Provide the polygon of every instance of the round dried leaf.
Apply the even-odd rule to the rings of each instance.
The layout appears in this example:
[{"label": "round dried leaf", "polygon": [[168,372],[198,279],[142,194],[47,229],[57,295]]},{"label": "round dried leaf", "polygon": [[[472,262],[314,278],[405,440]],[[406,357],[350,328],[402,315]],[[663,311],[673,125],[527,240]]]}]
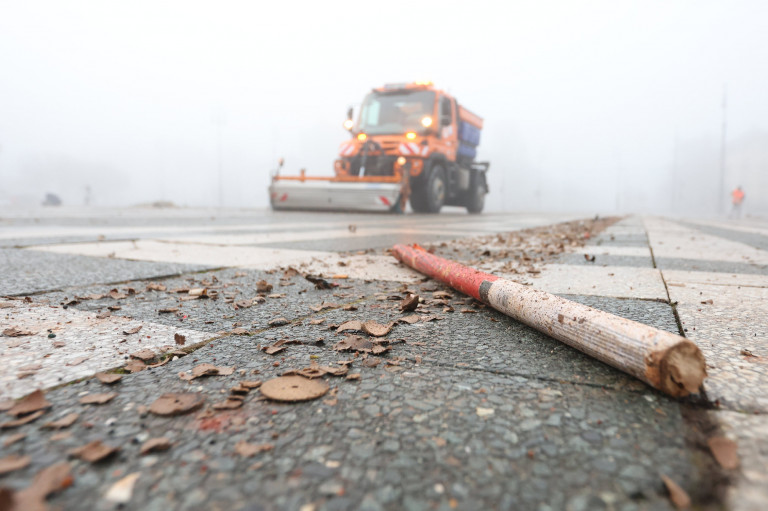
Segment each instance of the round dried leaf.
[{"label": "round dried leaf", "polygon": [[261,385],[260,390],[263,395],[269,399],[290,402],[310,400],[318,398],[327,393],[329,389],[329,385],[325,382],[321,380],[313,380],[305,378],[301,376],[283,376],[265,382]]}]

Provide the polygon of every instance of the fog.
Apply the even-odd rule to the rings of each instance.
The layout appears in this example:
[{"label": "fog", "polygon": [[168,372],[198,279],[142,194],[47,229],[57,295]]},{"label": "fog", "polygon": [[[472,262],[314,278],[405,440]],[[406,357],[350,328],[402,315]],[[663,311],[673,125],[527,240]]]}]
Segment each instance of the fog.
[{"label": "fog", "polygon": [[339,144],[350,137],[342,127],[347,107],[358,105],[369,89],[388,83],[428,79],[457,97],[459,102],[485,119],[478,159],[490,161],[488,210],[635,212],[709,216],[726,211],[730,189],[741,184],[746,193],[745,211],[768,216],[768,24],[763,1],[672,1],[348,2],[28,1],[0,1],[0,204],[38,204],[46,192],[57,193],[67,205],[83,205],[90,186],[90,204],[101,206],[133,205],[162,200],[188,206],[267,207],[269,175],[279,157],[284,157],[286,174],[304,168],[312,175],[331,174]]}]

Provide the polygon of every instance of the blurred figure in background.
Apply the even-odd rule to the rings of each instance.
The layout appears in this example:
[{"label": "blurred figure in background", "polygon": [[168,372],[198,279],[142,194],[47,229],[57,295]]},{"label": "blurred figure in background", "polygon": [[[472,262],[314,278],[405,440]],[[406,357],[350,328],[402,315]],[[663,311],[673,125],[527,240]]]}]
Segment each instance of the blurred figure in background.
[{"label": "blurred figure in background", "polygon": [[745,194],[742,189],[741,186],[737,186],[731,193],[732,197],[732,208],[731,212],[730,217],[738,219],[741,218],[742,210],[742,206],[745,196]]}]

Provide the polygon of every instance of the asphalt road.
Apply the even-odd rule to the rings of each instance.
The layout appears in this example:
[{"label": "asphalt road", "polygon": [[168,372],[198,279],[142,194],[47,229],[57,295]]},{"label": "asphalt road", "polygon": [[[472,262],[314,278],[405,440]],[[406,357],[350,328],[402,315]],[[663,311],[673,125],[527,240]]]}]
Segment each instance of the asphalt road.
[{"label": "asphalt road", "polygon": [[[716,395],[731,414],[750,404],[758,415],[764,411],[758,397],[734,397],[727,377],[713,379],[710,395],[676,402],[616,370],[456,293],[441,304],[432,295],[443,287],[397,265],[384,249],[396,243],[440,244],[448,240],[510,232],[578,219],[579,215],[483,215],[395,216],[183,210],[134,210],[2,212],[0,223],[0,292],[4,322],[36,333],[24,337],[0,337],[5,374],[0,381],[2,396],[17,398],[42,387],[53,407],[36,422],[3,431],[2,441],[21,431],[26,436],[1,452],[29,456],[29,465],[0,476],[0,485],[20,490],[44,467],[63,460],[72,464],[73,484],[49,500],[66,509],[114,509],[118,504],[108,490],[131,473],[139,476],[121,505],[128,509],[450,509],[615,510],[674,509],[660,475],[671,476],[701,509],[746,509],[765,495],[733,500],[726,491],[739,477],[716,464],[705,447],[705,437],[722,432],[723,426],[709,411]],[[712,265],[761,277],[768,273],[760,252],[732,259],[709,250],[705,258],[674,252],[654,257],[651,240],[667,230],[629,217],[575,248],[541,262],[541,271],[527,276],[531,284],[588,305],[676,333],[689,325],[684,298],[670,299],[671,282],[657,265],[666,260],[670,271],[712,272]],[[263,398],[258,388],[246,393],[241,408],[216,410],[239,381],[263,381],[315,364],[343,368],[360,378],[324,376],[331,390],[319,399],[285,404]],[[342,352],[335,349],[344,336],[328,327],[354,319],[387,323],[403,317],[398,301],[408,290],[426,299],[415,312],[428,321],[394,324],[384,354]],[[205,401],[200,409],[174,417],[157,416],[146,410],[163,392],[195,393]],[[72,458],[70,451],[96,439],[120,451],[96,464]],[[185,381],[178,375],[204,363],[235,368],[232,374]],[[133,373],[119,368],[148,348],[163,365]],[[697,232],[724,229],[758,252],[765,237],[753,228],[746,232],[710,225]],[[338,287],[318,290],[300,275],[284,276],[286,267],[323,275]],[[145,440],[166,437],[172,445],[167,451],[140,455]],[[120,382],[110,387],[90,377],[107,369],[123,374]],[[63,429],[44,428],[45,423],[76,412],[77,422]],[[115,392],[105,405],[82,405],[83,396]],[[209,288],[217,298],[187,299],[189,288]],[[284,350],[269,356],[262,348],[281,340],[293,341]],[[500,256],[483,262],[498,270],[509,261]],[[598,254],[598,266],[588,264],[583,252]],[[766,382],[762,368],[755,373],[758,387]],[[258,446],[250,457],[242,454],[245,445]],[[259,294],[262,280],[274,287]],[[173,340],[176,333],[186,337],[182,345]],[[454,256],[467,259],[459,244]],[[269,324],[284,317],[286,325]],[[700,321],[692,308],[690,321]],[[149,283],[166,290],[148,290]]]}]

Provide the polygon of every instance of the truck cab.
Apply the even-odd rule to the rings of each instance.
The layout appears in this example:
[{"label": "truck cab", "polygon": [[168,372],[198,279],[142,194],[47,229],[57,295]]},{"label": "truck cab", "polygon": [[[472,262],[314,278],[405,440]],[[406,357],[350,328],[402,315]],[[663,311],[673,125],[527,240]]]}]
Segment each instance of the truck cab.
[{"label": "truck cab", "polygon": [[391,84],[374,90],[365,97],[356,120],[345,124],[352,136],[351,140],[341,144],[335,167],[337,176],[378,177],[402,176],[407,185],[404,189],[404,198],[409,198],[413,211],[437,213],[445,205],[464,206],[473,214],[483,210],[484,197],[488,190],[485,174],[489,164],[474,162],[483,120],[462,107],[453,97],[428,82],[416,82],[411,84]]}]

